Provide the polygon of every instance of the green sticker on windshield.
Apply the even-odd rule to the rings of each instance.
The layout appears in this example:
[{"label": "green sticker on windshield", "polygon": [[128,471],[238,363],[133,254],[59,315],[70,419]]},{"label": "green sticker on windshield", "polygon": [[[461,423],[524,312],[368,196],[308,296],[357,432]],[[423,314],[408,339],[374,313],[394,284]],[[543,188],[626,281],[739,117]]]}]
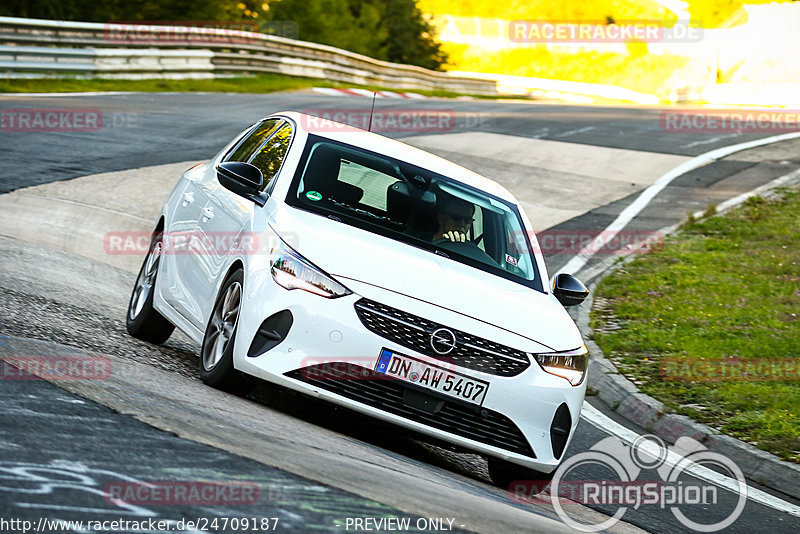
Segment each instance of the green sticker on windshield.
[{"label": "green sticker on windshield", "polygon": [[318,201],[322,199],[322,194],[316,191],[308,191],[307,193],[306,191],[306,196],[309,200],[314,201]]}]

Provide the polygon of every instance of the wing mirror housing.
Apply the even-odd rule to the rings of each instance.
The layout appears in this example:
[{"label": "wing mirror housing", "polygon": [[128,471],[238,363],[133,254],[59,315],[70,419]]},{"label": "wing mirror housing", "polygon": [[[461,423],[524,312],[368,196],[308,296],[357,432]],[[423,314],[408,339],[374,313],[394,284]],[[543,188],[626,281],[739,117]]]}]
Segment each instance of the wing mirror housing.
[{"label": "wing mirror housing", "polygon": [[571,274],[561,273],[555,276],[553,280],[552,289],[554,295],[561,304],[565,307],[574,306],[580,304],[585,300],[589,293],[585,285],[578,279]]},{"label": "wing mirror housing", "polygon": [[221,185],[232,192],[249,200],[263,207],[266,203],[268,196],[261,191],[264,180],[262,173],[258,168],[251,164],[244,162],[226,162],[219,164],[216,168],[217,174],[217,178]]}]

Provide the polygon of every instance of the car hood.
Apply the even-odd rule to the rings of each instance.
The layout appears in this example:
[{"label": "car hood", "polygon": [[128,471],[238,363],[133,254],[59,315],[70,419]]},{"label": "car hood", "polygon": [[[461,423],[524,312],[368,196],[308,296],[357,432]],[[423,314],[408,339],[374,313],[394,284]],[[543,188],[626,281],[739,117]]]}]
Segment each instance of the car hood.
[{"label": "car hood", "polygon": [[288,207],[284,207],[273,213],[270,223],[279,236],[304,257],[347,286],[346,278],[416,298],[513,332],[556,351],[575,349],[582,344],[579,331],[561,304],[553,297],[522,285],[409,245],[307,212]]}]

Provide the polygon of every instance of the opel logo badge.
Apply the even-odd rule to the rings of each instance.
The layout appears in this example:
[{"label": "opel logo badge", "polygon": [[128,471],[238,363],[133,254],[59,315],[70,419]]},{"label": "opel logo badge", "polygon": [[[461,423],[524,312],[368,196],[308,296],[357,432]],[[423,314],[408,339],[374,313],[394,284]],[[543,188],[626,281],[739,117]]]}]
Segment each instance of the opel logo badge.
[{"label": "opel logo badge", "polygon": [[455,349],[457,340],[455,335],[451,330],[444,328],[439,328],[431,334],[430,342],[431,346],[436,353],[442,355],[448,354]]}]

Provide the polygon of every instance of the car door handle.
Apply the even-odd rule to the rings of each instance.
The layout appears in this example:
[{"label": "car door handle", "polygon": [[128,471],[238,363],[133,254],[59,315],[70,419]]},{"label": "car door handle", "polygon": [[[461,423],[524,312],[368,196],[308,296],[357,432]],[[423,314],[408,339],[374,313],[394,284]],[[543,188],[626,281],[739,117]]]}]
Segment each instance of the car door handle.
[{"label": "car door handle", "polygon": [[204,222],[209,220],[213,218],[214,216],[214,212],[212,208],[203,208],[202,214],[204,219]]},{"label": "car door handle", "polygon": [[182,195],[184,207],[185,206],[195,201],[194,194],[191,192],[187,192]]}]

